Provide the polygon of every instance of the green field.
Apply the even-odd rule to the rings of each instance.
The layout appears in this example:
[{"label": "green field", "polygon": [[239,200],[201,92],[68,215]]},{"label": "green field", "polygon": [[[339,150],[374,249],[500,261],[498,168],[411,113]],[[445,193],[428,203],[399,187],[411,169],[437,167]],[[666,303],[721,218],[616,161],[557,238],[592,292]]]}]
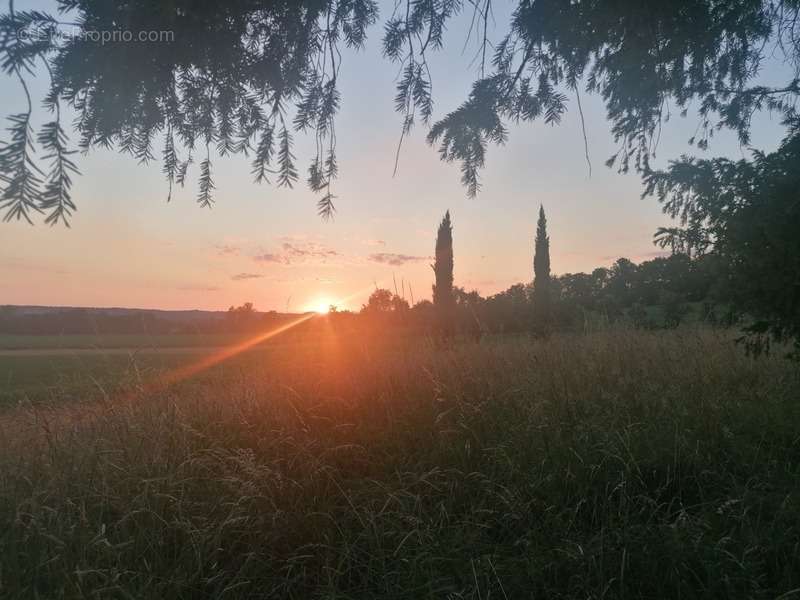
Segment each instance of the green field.
[{"label": "green field", "polygon": [[[26,336],[0,335],[0,409],[11,401],[28,400],[36,401],[82,397],[116,390],[121,386],[134,386],[144,384],[160,374],[242,341],[247,336],[229,335],[102,335]],[[283,340],[270,340],[254,347],[250,352],[279,351],[288,344]],[[290,343],[290,348],[297,348],[312,341]]]},{"label": "green field", "polygon": [[226,334],[182,334],[160,335],[135,334],[59,335],[16,335],[0,334],[0,350],[39,349],[135,349],[202,347],[225,346],[237,339],[237,336]]},{"label": "green field", "polygon": [[[793,598],[800,588],[800,372],[780,356],[750,359],[724,334],[695,328],[666,332],[608,331],[585,336],[560,334],[547,340],[505,339],[438,349],[427,341],[323,339],[311,344],[276,346],[250,352],[163,389],[149,391],[145,382],[172,367],[164,363],[135,371],[99,361],[90,367],[111,380],[101,394],[97,386],[0,410],[0,595],[4,598],[454,598]],[[57,369],[48,357],[27,357],[29,376]]]},{"label": "green field", "polygon": [[44,355],[0,356],[0,409],[11,401],[25,399],[37,401],[47,401],[79,398],[106,390],[113,391],[122,386],[131,386],[195,358],[190,354],[93,355]]}]

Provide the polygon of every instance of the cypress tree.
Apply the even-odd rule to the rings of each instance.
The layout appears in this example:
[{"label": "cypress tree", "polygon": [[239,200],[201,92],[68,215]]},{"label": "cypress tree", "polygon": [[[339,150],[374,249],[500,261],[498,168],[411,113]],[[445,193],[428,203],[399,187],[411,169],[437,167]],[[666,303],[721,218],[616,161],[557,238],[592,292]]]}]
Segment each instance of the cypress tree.
[{"label": "cypress tree", "polygon": [[535,241],[533,302],[535,314],[538,321],[542,324],[548,320],[550,316],[551,287],[549,241],[547,233],[547,221],[543,207],[540,204],[540,208]]},{"label": "cypress tree", "polygon": [[435,274],[435,283],[433,287],[433,300],[439,333],[444,338],[451,337],[453,330],[455,305],[453,290],[453,273],[454,263],[452,241],[452,228],[449,211],[447,211],[438,228],[435,252],[435,262],[432,266]]}]

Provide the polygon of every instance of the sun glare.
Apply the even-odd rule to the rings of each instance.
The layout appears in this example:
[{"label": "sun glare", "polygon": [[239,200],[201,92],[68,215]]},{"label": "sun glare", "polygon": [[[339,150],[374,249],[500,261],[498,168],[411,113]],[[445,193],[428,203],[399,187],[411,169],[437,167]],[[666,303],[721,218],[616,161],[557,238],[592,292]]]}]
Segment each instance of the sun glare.
[{"label": "sun glare", "polygon": [[329,298],[318,298],[308,304],[306,308],[306,312],[313,312],[323,314],[330,312],[331,306],[335,306],[336,302]]}]

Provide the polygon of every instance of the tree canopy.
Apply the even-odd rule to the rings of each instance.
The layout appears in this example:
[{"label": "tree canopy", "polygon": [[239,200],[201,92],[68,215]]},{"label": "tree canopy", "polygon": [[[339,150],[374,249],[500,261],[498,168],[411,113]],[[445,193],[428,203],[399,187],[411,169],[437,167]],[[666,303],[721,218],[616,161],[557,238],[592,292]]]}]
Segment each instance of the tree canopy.
[{"label": "tree canopy", "polygon": [[[29,99],[28,110],[11,116],[10,139],[0,150],[0,166],[5,182],[0,202],[7,219],[28,219],[41,210],[50,224],[66,220],[75,206],[70,197],[71,175],[77,170],[69,152],[68,129],[60,120],[61,103],[75,110],[79,149],[114,148],[147,162],[159,157],[169,186],[184,184],[191,163],[199,162],[198,203],[208,206],[213,202],[212,157],[237,153],[250,156],[254,180],[292,187],[300,177],[293,152],[293,132],[309,132],[316,139],[316,153],[307,168],[307,185],[320,194],[318,209],[323,216],[333,215],[332,181],[337,177],[335,117],[341,105],[337,77],[343,61],[342,47],[361,48],[380,15],[375,0],[233,0],[223,3],[193,0],[106,2],[91,0],[57,0],[60,15],[16,10],[12,0],[0,20],[0,64],[7,75],[17,79]],[[469,195],[477,194],[489,144],[505,142],[509,122],[541,120],[558,124],[572,96],[580,110],[580,93],[601,94],[619,150],[608,163],[648,172],[662,126],[674,110],[684,112],[695,105],[700,121],[694,143],[705,149],[717,128],[732,128],[747,145],[752,117],[760,109],[774,110],[791,121],[800,84],[796,75],[772,88],[754,83],[764,60],[777,52],[797,71],[800,55],[796,31],[799,1],[681,0],[665,3],[520,0],[503,37],[489,40],[487,24],[492,18],[492,0],[403,0],[383,20],[383,54],[401,67],[395,102],[405,136],[417,120],[430,127],[427,140],[438,147],[443,160],[459,162]],[[453,17],[465,10],[473,11],[470,35],[477,35],[480,46],[480,75],[464,103],[434,123],[428,55],[445,47],[445,29]],[[24,80],[43,68],[51,80],[44,107],[55,115],[36,135],[31,128],[34,104]],[[98,43],[98,32],[171,32],[173,43]],[[38,162],[33,155],[37,144],[46,152]],[[55,35],[66,27],[78,27],[69,36]]]}]

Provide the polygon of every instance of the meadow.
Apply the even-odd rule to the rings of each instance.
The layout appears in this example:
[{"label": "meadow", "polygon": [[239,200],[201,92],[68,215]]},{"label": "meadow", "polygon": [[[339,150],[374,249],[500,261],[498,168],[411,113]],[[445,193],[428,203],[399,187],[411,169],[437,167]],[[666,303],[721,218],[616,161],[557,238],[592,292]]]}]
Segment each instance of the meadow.
[{"label": "meadow", "polygon": [[78,386],[60,391],[52,385],[31,400],[22,385],[0,409],[0,598],[133,598],[137,599],[244,598],[800,598],[800,369],[777,354],[756,359],[746,356],[729,333],[693,327],[667,331],[610,330],[586,335],[560,334],[546,339],[500,338],[439,348],[428,341],[327,336],[308,344],[265,346],[190,377],[155,389],[147,382],[178,365],[126,356],[115,380]]},{"label": "meadow", "polygon": [[[162,373],[209,355],[222,348],[234,346],[251,337],[246,334],[171,334],[149,335],[144,334],[26,335],[0,335],[0,407],[23,400],[37,403],[81,400],[98,393],[105,394],[143,384]],[[282,353],[287,355],[298,348],[316,342],[307,336],[301,340],[271,339],[255,345],[255,349],[270,352],[274,360]]]},{"label": "meadow", "polygon": [[228,344],[238,336],[228,334],[105,334],[29,335],[0,334],[0,351],[5,350],[102,349],[150,349],[196,347],[210,347]]}]

